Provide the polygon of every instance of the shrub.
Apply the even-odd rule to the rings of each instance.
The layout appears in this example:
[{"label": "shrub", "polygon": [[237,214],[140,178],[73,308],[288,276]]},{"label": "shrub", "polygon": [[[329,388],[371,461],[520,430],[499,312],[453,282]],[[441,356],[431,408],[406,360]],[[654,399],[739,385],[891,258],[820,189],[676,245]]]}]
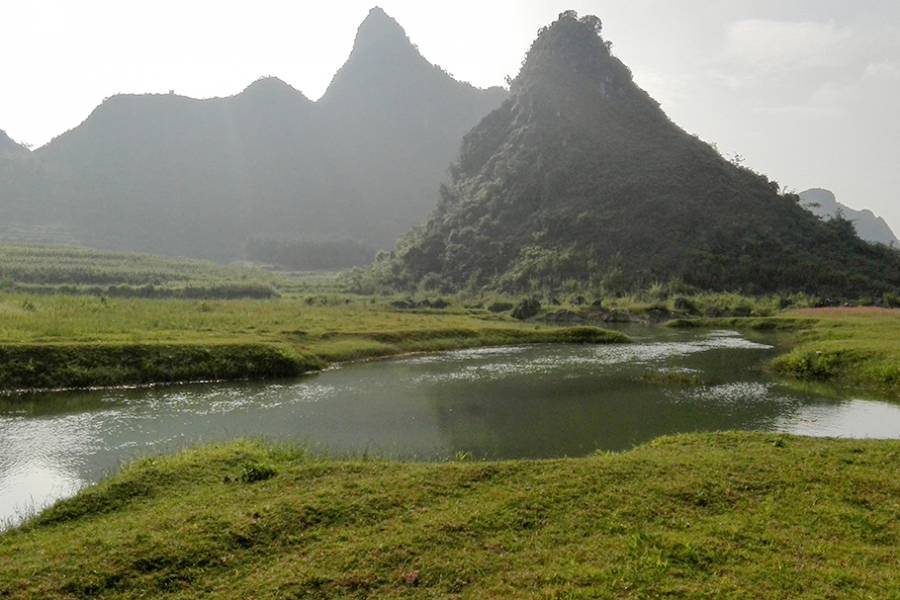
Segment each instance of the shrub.
[{"label": "shrub", "polygon": [[540,310],[541,306],[540,302],[534,298],[524,299],[513,309],[512,316],[519,320],[525,320],[537,315]]},{"label": "shrub", "polygon": [[509,302],[494,302],[488,306],[488,311],[495,313],[505,312],[514,308],[514,304]]}]

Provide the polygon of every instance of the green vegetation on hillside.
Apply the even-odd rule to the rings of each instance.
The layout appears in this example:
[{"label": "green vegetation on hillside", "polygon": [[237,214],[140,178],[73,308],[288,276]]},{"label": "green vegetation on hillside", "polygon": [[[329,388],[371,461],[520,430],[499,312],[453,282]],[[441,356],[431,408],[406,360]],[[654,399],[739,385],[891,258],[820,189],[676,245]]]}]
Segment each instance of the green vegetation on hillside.
[{"label": "green vegetation on hillside", "polygon": [[796,195],[780,193],[780,186],[763,175],[724,159],[716,149],[672,124],[655,101],[633,83],[630,72],[598,34],[600,20],[590,17],[578,18],[570,11],[539,33],[510,89],[510,97],[466,135],[449,181],[441,187],[439,203],[426,222],[400,239],[394,252],[380,254],[373,268],[357,274],[358,289],[378,289],[493,290],[528,294],[571,284],[596,293],[626,293],[675,279],[702,290],[739,292],[750,295],[794,291],[826,297],[852,298],[900,292],[900,251],[859,240],[851,222],[839,217],[822,222],[800,206]]},{"label": "green vegetation on hillside", "polygon": [[425,464],[323,459],[295,448],[241,441],[139,460],[108,480],[58,504],[0,537],[0,595],[16,599],[109,598],[517,598],[689,598],[889,598],[897,587],[896,549],[900,539],[900,478],[897,441],[807,439],[760,433],[716,433],[662,438],[628,452],[562,460]]}]

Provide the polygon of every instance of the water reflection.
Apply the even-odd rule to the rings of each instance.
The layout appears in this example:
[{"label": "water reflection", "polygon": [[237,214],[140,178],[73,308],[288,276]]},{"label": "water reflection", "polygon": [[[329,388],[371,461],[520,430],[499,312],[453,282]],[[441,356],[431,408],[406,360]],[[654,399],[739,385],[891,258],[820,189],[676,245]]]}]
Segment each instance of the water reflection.
[{"label": "water reflection", "polygon": [[660,328],[629,328],[636,344],[612,346],[538,346],[460,351],[354,365],[298,380],[266,384],[202,385],[48,395],[0,399],[0,517],[14,515],[29,506],[70,494],[79,486],[113,472],[121,461],[145,453],[171,452],[185,445],[238,436],[259,436],[300,441],[333,453],[373,453],[400,458],[433,459],[466,452],[477,458],[532,458],[585,455],[595,450],[621,450],[668,433],[749,428],[812,435],[867,437],[900,437],[900,409],[895,405],[853,398],[847,400],[827,390],[801,388],[768,378],[759,367],[776,353],[777,338],[762,334],[747,338],[732,332],[677,331]]},{"label": "water reflection", "polygon": [[803,435],[813,435],[828,437],[889,439],[900,438],[900,423],[897,418],[898,407],[893,404],[857,399],[843,401],[799,406],[792,414],[779,416],[772,424],[772,429],[782,432]]}]

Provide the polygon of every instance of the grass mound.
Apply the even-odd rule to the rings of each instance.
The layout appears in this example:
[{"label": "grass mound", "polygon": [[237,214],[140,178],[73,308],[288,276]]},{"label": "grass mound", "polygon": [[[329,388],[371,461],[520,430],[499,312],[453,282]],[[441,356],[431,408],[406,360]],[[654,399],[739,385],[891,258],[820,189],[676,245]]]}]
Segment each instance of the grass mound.
[{"label": "grass mound", "polygon": [[665,437],[625,453],[562,460],[425,464],[323,459],[301,449],[242,440],[134,462],[113,478],[60,503],[0,539],[0,593],[9,598],[105,597],[207,598],[487,597],[596,598],[619,597],[879,597],[896,586],[896,547],[900,540],[898,456],[900,443],[893,441],[808,439],[760,433],[719,433]]}]

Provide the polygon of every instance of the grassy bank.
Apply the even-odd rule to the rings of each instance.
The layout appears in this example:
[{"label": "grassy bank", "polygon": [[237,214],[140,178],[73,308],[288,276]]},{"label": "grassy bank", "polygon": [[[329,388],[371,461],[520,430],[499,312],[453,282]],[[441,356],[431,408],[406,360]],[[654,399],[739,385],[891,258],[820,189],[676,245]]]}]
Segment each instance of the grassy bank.
[{"label": "grassy bank", "polygon": [[856,387],[873,389],[895,395],[900,394],[900,310],[870,307],[866,308],[844,308],[804,309],[787,315],[802,319],[815,318],[815,323],[798,331],[795,337],[796,344],[790,352],[777,358],[773,364],[775,370],[801,378],[837,381]]},{"label": "grassy bank", "polygon": [[554,342],[595,343],[628,341],[624,335],[591,327],[560,328],[526,325],[482,311],[396,311],[367,299],[312,303],[293,298],[262,300],[194,300],[88,297],[84,296],[4,294],[0,298],[0,389],[53,388],[132,384],[194,380],[262,378],[291,376],[337,362],[417,351],[429,351],[480,346]]},{"label": "grassy bank", "polygon": [[892,597],[900,585],[897,550],[900,539],[900,445],[895,441],[806,439],[751,432],[664,437],[630,452],[564,460],[427,464],[321,459],[298,449],[240,441],[132,463],[111,479],[57,505],[0,538],[0,595],[11,598],[401,598],[603,598],[614,597],[767,598]]},{"label": "grassy bank", "polygon": [[835,307],[831,308],[807,308],[789,311],[773,317],[745,318],[713,318],[681,319],[671,322],[671,326],[709,328],[724,327],[739,329],[780,330],[793,332],[792,348],[789,352],[776,358],[771,365],[775,371],[801,379],[827,381],[857,388],[864,388],[894,396],[900,395],[900,310],[872,307]]}]

